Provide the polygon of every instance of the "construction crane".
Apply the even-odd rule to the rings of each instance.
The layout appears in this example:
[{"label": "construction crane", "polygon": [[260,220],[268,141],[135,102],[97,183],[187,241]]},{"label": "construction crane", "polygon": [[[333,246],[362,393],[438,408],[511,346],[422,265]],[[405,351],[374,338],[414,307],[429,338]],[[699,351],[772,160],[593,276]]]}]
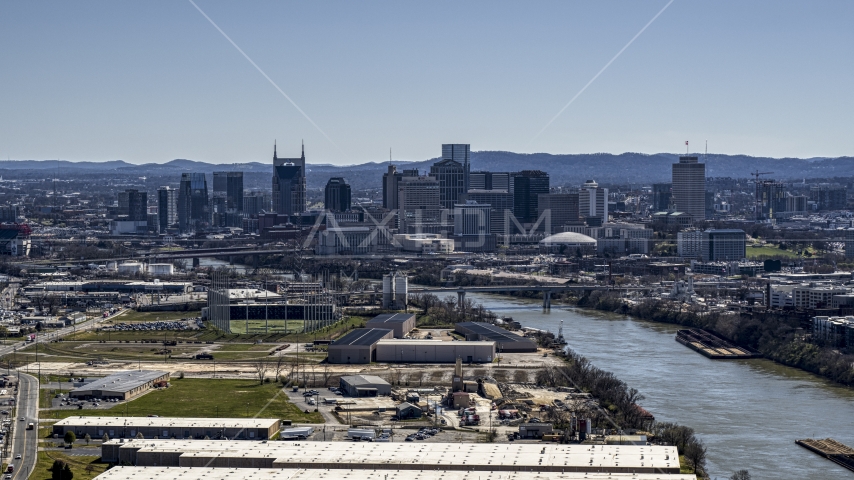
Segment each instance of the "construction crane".
[{"label": "construction crane", "polygon": [[759,172],[758,169],[754,172],[750,172],[751,175],[755,177],[754,185],[755,187],[755,218],[757,221],[761,220],[761,199],[759,183],[759,179],[760,175],[769,175],[775,172]]}]

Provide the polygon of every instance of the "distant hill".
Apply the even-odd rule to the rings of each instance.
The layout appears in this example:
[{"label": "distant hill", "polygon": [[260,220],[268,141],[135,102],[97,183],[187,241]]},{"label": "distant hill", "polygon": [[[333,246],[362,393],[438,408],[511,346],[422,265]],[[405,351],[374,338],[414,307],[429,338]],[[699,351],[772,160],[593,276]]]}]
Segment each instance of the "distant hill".
[{"label": "distant hill", "polygon": [[[671,165],[678,160],[678,155],[662,153],[658,154],[625,153],[617,155],[604,153],[555,155],[546,153],[524,154],[500,151],[472,152],[471,171],[483,170],[496,171],[542,170],[550,174],[552,185],[571,185],[583,183],[586,179],[593,179],[601,183],[645,183],[670,181]],[[99,173],[110,174],[178,176],[183,172],[241,171],[260,174],[272,174],[272,165],[268,163],[215,164],[185,159],[176,159],[163,164],[134,165],[120,160],[104,162],[73,162],[61,160],[24,160],[0,162],[0,173],[12,177],[25,172],[52,171],[60,170],[63,176],[67,175]],[[765,177],[781,180],[844,177],[854,176],[854,157],[822,158],[777,158],[711,154],[700,159],[707,164],[707,177],[748,178],[750,171],[775,172]],[[308,163],[307,180],[310,188],[322,188],[330,177],[341,176],[346,178],[356,190],[382,188],[381,180],[390,163],[397,165],[398,169],[417,168],[425,172],[437,158],[414,162],[388,162],[343,166]]]}]

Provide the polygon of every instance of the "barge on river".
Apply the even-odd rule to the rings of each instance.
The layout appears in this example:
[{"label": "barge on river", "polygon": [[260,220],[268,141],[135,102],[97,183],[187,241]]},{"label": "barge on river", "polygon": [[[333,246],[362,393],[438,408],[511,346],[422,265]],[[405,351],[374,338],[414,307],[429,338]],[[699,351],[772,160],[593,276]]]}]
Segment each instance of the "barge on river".
[{"label": "barge on river", "polygon": [[763,356],[757,351],[744,347],[737,346],[725,339],[705,330],[699,329],[683,329],[677,331],[676,341],[694,350],[711,359],[738,359],[755,358]]},{"label": "barge on river", "polygon": [[811,439],[796,440],[795,443],[840,465],[850,470],[854,471],[854,449],[833,439],[828,438],[823,440]]}]

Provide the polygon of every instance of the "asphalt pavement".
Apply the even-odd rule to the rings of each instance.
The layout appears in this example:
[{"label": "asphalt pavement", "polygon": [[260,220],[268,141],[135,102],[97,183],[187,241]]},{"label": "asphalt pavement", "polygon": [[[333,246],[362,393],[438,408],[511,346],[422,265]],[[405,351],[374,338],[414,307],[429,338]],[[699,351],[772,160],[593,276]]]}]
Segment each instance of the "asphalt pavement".
[{"label": "asphalt pavement", "polygon": [[[12,420],[15,424],[12,442],[11,457],[6,463],[16,466],[12,475],[12,480],[26,480],[34,469],[37,459],[38,437],[38,416],[39,386],[36,378],[20,372],[20,379],[18,389],[18,402],[16,416]],[[31,431],[26,428],[31,422],[35,426]],[[22,459],[14,459],[20,454]],[[20,420],[22,416],[24,420]]]}]

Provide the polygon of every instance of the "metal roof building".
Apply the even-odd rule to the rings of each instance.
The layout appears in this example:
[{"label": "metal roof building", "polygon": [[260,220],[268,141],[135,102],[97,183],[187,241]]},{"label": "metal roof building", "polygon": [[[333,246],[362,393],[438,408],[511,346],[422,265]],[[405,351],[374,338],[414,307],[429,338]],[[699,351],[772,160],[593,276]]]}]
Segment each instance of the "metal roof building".
[{"label": "metal roof building", "polygon": [[416,318],[415,314],[399,313],[393,314],[381,314],[366,322],[366,328],[373,328],[392,329],[394,333],[394,338],[403,338],[412,330],[416,327]]},{"label": "metal roof building", "polygon": [[105,433],[111,438],[134,438],[141,433],[144,438],[171,438],[188,439],[219,438],[223,437],[231,439],[268,439],[279,431],[280,420],[271,418],[186,418],[164,417],[84,417],[76,416],[61,420],[53,425],[53,433],[62,437],[68,431],[74,432],[79,439],[88,434],[91,438],[102,437]]},{"label": "metal roof building", "polygon": [[393,337],[393,331],[389,329],[367,328],[359,328],[351,331],[342,337],[329,344],[328,349],[328,359],[329,363],[341,364],[366,364],[376,360],[376,345],[379,340]]},{"label": "metal roof building", "polygon": [[410,470],[410,476],[421,470],[468,472],[470,479],[473,471],[570,473],[575,472],[635,474],[680,474],[680,464],[676,447],[652,445],[517,444],[466,443],[348,442],[255,442],[188,440],[132,440],[124,442],[113,440],[102,444],[102,461],[112,463],[126,462],[138,466],[244,468],[337,470],[339,479],[343,470],[351,474],[358,470],[384,470],[383,475],[399,470]]},{"label": "metal roof building", "polygon": [[455,332],[465,336],[467,340],[471,340],[492,341],[496,342],[497,351],[507,353],[532,352],[536,352],[537,346],[534,341],[512,333],[505,329],[488,323],[476,322],[462,322],[455,324]]},{"label": "metal roof building", "polygon": [[[261,470],[247,469],[152,467],[117,466],[110,469],[95,478],[95,480],[337,480],[342,478],[340,470],[313,469],[267,469]],[[350,480],[472,480],[473,476],[467,472],[460,471],[364,470],[349,471],[346,478]],[[550,480],[696,480],[696,475],[659,473],[649,474],[623,474],[578,472],[560,473],[554,472],[547,475]],[[537,472],[507,471],[484,471],[479,477],[485,479],[500,480],[543,480],[543,475]]]},{"label": "metal roof building", "polygon": [[138,371],[127,371],[114,374],[95,380],[70,391],[69,395],[74,398],[98,398],[107,399],[116,398],[122,400],[126,400],[145,393],[157,383],[169,381],[169,372],[159,371],[140,370]]},{"label": "metal roof building", "polygon": [[491,363],[495,357],[496,351],[496,341],[466,341],[414,340],[383,339],[376,344],[376,362],[434,363],[453,363],[459,358],[465,363]]},{"label": "metal roof building", "polygon": [[351,397],[361,397],[387,395],[391,395],[391,385],[379,376],[373,375],[349,375],[340,377],[340,388]]}]

